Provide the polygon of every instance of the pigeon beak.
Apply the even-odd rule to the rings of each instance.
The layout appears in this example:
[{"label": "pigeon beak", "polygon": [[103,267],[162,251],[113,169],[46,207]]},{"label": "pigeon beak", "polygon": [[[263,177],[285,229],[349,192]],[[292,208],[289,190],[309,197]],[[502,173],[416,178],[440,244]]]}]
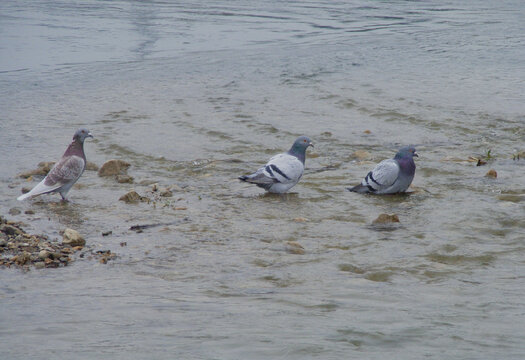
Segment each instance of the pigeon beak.
[{"label": "pigeon beak", "polygon": [[415,151],[413,154],[414,157],[419,157],[417,153]]},{"label": "pigeon beak", "polygon": [[93,138],[93,136],[91,132],[88,132],[88,133],[86,137],[90,137]]},{"label": "pigeon beak", "polygon": [[314,148],[314,144],[311,142],[307,145],[310,146],[313,148]]}]

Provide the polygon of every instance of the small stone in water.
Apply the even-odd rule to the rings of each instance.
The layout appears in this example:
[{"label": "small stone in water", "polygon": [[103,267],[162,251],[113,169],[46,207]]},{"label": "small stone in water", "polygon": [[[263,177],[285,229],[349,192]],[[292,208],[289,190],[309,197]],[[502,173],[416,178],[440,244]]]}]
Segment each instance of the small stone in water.
[{"label": "small stone in water", "polygon": [[173,195],[173,194],[170,190],[167,189],[163,190],[160,194],[160,196],[165,197],[172,197]]},{"label": "small stone in water", "polygon": [[484,160],[480,159],[478,159],[476,166],[482,166],[487,164],[488,163]]},{"label": "small stone in water", "polygon": [[134,179],[134,178],[126,174],[120,174],[116,176],[116,181],[119,183],[133,183]]},{"label": "small stone in water", "polygon": [[368,152],[364,150],[356,150],[351,156],[361,161],[371,159],[371,154]]},{"label": "small stone in water", "polygon": [[497,173],[494,169],[490,169],[486,174],[485,177],[497,178]]},{"label": "small stone in water", "polygon": [[286,243],[286,251],[291,254],[296,254],[301,255],[305,254],[305,252],[304,247],[297,242],[293,241],[290,241]]},{"label": "small stone in water", "polygon": [[38,257],[43,260],[44,260],[51,257],[52,256],[51,252],[50,252],[46,250],[41,250],[39,253]]},{"label": "small stone in water", "polygon": [[395,223],[399,223],[400,221],[398,215],[394,214],[391,215],[387,214],[381,214],[371,223],[374,224],[380,224]]},{"label": "small stone in water", "polygon": [[12,208],[9,210],[9,214],[12,215],[17,215],[21,213],[21,210],[18,208]]},{"label": "small stone in water", "polygon": [[135,191],[131,191],[127,193],[119,198],[120,201],[123,201],[127,203],[137,203],[140,201],[146,201],[146,198],[145,198],[141,196]]},{"label": "small stone in water", "polygon": [[86,170],[91,171],[98,171],[99,169],[98,165],[95,164],[95,163],[88,161],[86,165]]},{"label": "small stone in water", "polygon": [[31,260],[31,255],[29,252],[25,251],[21,254],[14,257],[14,260],[17,265],[24,265]]},{"label": "small stone in water", "polygon": [[68,228],[66,228],[63,235],[63,239],[62,243],[66,245],[69,245],[73,247],[80,246],[84,246],[86,242],[85,241],[83,237],[75,230]]},{"label": "small stone in water", "polygon": [[98,171],[98,175],[101,177],[112,176],[122,174],[126,174],[127,170],[130,165],[130,164],[125,161],[121,160],[112,159],[103,164],[101,168]]}]

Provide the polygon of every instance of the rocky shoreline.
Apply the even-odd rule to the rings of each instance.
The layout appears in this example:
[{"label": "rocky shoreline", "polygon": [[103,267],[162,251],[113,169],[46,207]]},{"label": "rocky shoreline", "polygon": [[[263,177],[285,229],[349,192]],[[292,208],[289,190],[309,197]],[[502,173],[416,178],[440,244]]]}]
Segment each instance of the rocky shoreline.
[{"label": "rocky shoreline", "polygon": [[[63,231],[63,241],[51,240],[47,235],[36,235],[30,234],[24,231],[21,223],[8,220],[0,216],[0,268],[18,267],[28,270],[32,267],[37,269],[48,268],[56,268],[66,266],[77,259],[85,257],[85,241],[79,233],[72,229],[67,229]],[[108,250],[92,253],[90,257],[98,258],[100,262],[105,264],[109,260],[115,259],[117,255]]]}]

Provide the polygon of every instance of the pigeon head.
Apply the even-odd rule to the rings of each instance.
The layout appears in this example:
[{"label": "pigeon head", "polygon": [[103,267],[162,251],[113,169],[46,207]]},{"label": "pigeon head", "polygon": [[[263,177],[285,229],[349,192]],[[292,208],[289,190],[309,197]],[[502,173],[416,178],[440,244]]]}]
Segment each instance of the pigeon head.
[{"label": "pigeon head", "polygon": [[306,149],[310,146],[314,146],[311,140],[311,139],[306,136],[301,136],[296,139],[294,143],[288,152],[288,154],[292,155],[296,157],[304,163],[305,161],[305,157]]},{"label": "pigeon head", "polygon": [[414,146],[405,146],[398,151],[394,158],[395,159],[399,160],[400,159],[411,159],[414,157],[418,157],[418,155]]},{"label": "pigeon head", "polygon": [[73,137],[74,142],[75,140],[80,142],[83,143],[86,138],[89,137],[93,138],[93,136],[90,132],[90,131],[84,128],[79,128],[75,133]]},{"label": "pigeon head", "polygon": [[290,152],[297,153],[304,153],[309,146],[314,146],[312,141],[311,140],[311,139],[306,136],[299,136],[295,141],[291,148]]}]

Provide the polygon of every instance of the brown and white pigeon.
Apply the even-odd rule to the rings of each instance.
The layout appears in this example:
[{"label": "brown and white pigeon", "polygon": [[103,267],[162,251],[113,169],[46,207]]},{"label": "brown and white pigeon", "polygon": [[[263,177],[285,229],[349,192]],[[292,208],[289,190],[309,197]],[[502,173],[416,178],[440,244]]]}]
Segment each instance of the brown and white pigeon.
[{"label": "brown and white pigeon", "polygon": [[61,159],[54,165],[45,178],[30,191],[18,197],[17,200],[21,201],[28,198],[47,193],[59,193],[64,201],[67,201],[66,195],[71,188],[77,181],[85,170],[86,164],[86,158],[83,147],[84,141],[87,137],[93,137],[89,130],[81,128],[74,133],[73,140],[66,150]]}]

